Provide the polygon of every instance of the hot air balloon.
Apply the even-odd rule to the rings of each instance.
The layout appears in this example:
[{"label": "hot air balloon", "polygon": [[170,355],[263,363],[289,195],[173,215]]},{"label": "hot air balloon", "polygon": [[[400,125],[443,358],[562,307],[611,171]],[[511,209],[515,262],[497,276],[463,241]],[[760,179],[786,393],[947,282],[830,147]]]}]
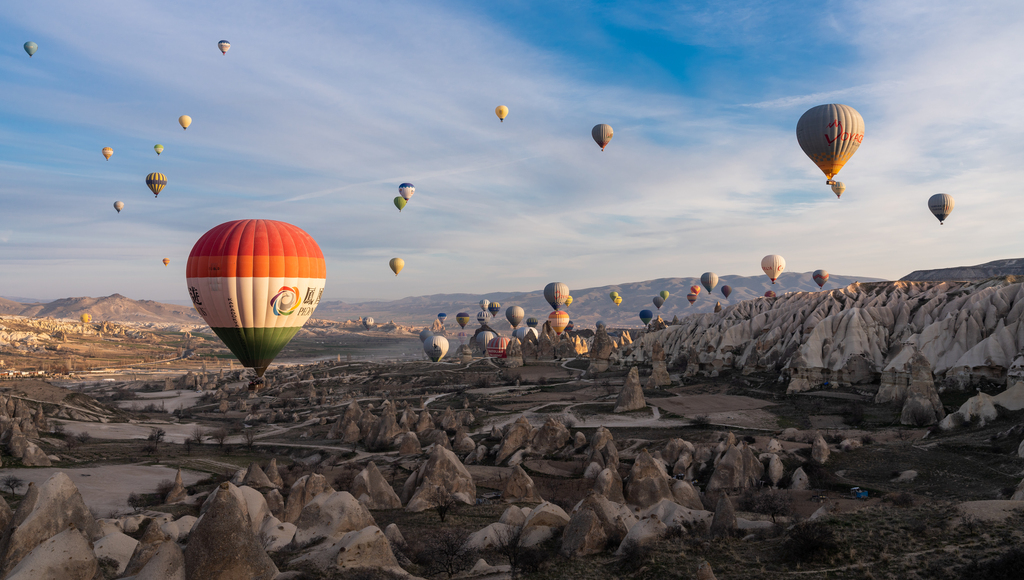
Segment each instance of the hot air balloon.
[{"label": "hot air balloon", "polygon": [[569,295],[569,290],[568,286],[560,282],[553,282],[546,285],[544,289],[544,297],[554,310],[558,310],[561,306],[565,304],[566,299]]},{"label": "hot air balloon", "polygon": [[764,257],[761,262],[762,269],[771,280],[773,285],[785,267],[785,262],[784,258],[778,255],[772,254]]},{"label": "hot air balloon", "polygon": [[598,124],[592,128],[592,136],[596,143],[600,146],[602,151],[609,143],[613,136],[613,130],[611,126],[606,124]]},{"label": "hot air balloon", "polygon": [[115,201],[113,205],[117,212],[120,213],[120,212],[124,207],[124,203],[120,201]]},{"label": "hot air balloon", "polygon": [[401,212],[407,204],[406,200],[400,196],[394,198],[394,204],[399,210]]},{"label": "hot air balloon", "polygon": [[154,149],[158,155],[158,156],[163,152],[164,148],[164,146],[160,144],[155,144]]},{"label": "hot air balloon", "polygon": [[820,269],[813,272],[812,278],[816,282],[821,289],[828,281],[829,277],[829,273],[822,269]]},{"label": "hot air balloon", "polygon": [[516,328],[522,321],[525,314],[524,309],[518,306],[512,306],[507,308],[505,314],[506,318],[513,328]]},{"label": "hot air balloon", "polygon": [[414,195],[415,191],[415,186],[410,183],[402,183],[399,187],[399,191],[400,195],[403,199],[407,201]]},{"label": "hot air balloon", "polygon": [[558,336],[560,336],[569,322],[569,318],[568,314],[560,310],[556,310],[548,315],[548,321],[552,328]]},{"label": "hot air balloon", "polygon": [[527,319],[526,323],[529,328],[535,328],[539,325],[539,321],[536,317],[531,317]]},{"label": "hot air balloon", "polygon": [[447,313],[439,313],[437,316],[437,320],[443,324],[441,325],[443,325],[447,317]]},{"label": "hot air balloon", "polygon": [[108,160],[113,154],[113,149],[110,147],[103,147],[102,152],[103,156]]},{"label": "hot air balloon", "polygon": [[390,267],[396,276],[401,272],[404,267],[405,263],[403,259],[399,258],[392,258],[389,262]]},{"label": "hot air balloon", "polygon": [[725,285],[721,288],[721,291],[724,297],[728,298],[731,294],[732,290],[731,286]]},{"label": "hot air balloon", "polygon": [[375,321],[372,317],[365,317],[363,320],[363,324],[364,328],[368,330],[373,326]]},{"label": "hot air balloon", "polygon": [[447,354],[449,347],[448,341],[445,337],[435,335],[424,341],[423,346],[425,354],[434,362],[438,362]]},{"label": "hot air balloon", "polygon": [[646,325],[650,323],[654,316],[653,312],[647,309],[645,309],[640,311],[639,316],[642,322]]},{"label": "hot air balloon", "polygon": [[486,311],[488,307],[490,304],[489,300],[485,299],[483,299],[478,303],[481,310]]},{"label": "hot air balloon", "polygon": [[831,186],[832,191],[837,195],[837,198],[841,198],[841,196],[845,191],[846,187],[844,183],[836,181]]},{"label": "hot air balloon", "polygon": [[487,309],[491,314],[494,318],[501,309],[501,304],[497,302],[491,302]]},{"label": "hot air balloon", "polygon": [[928,201],[928,207],[931,212],[940,221],[940,225],[944,225],[944,221],[954,209],[954,201],[953,197],[947,194],[939,193],[930,197]]},{"label": "hot air balloon", "polygon": [[572,299],[574,298],[570,295],[566,297],[565,306],[571,306],[572,303],[574,299]]},{"label": "hot air balloon", "polygon": [[464,329],[466,325],[470,322],[471,318],[469,314],[465,312],[459,312],[456,316],[456,321],[460,326],[460,327]]},{"label": "hot air balloon", "polygon": [[477,313],[476,319],[481,326],[486,325],[489,319],[487,311],[482,311]]},{"label": "hot air balloon", "polygon": [[521,341],[525,340],[526,336],[530,334],[536,334],[536,328],[522,327],[513,330],[512,335],[513,337],[518,339]]},{"label": "hot air balloon", "polygon": [[565,332],[571,332],[576,327],[571,319],[567,324],[565,328]]},{"label": "hot air balloon", "polygon": [[503,105],[495,108],[495,113],[501,122],[503,122],[503,119],[507,116],[508,112],[508,108]]},{"label": "hot air balloon", "polygon": [[620,296],[616,296],[613,300],[613,301],[616,306],[620,305],[623,301],[623,298]]},{"label": "hot air balloon", "polygon": [[29,41],[23,45],[24,49],[28,54],[31,58],[37,50],[38,48],[37,44],[33,42]]},{"label": "hot air balloon", "polygon": [[814,107],[804,113],[798,121],[796,130],[798,142],[803,151],[826,175],[828,185],[834,185],[833,178],[857,150],[864,139],[864,121],[861,115],[850,106],[839,104],[827,104]]},{"label": "hot air balloon", "polygon": [[653,302],[656,307],[656,308],[660,310],[661,306],[664,304],[665,300],[660,295],[653,298]]},{"label": "hot air balloon", "polygon": [[467,337],[468,336],[466,332],[462,331],[461,331],[457,334],[458,340],[459,338],[460,345],[465,344]]},{"label": "hot air balloon", "polygon": [[187,115],[181,115],[178,120],[179,124],[182,126],[183,130],[187,130],[190,125],[192,121],[191,117]]},{"label": "hot air balloon", "polygon": [[695,293],[691,292],[687,294],[687,299],[690,305],[692,306],[696,301],[698,297],[699,296]]},{"label": "hot air balloon", "polygon": [[614,300],[615,298],[619,296],[619,293],[615,291],[613,291],[609,293],[609,295],[610,299]]},{"label": "hot air balloon", "polygon": [[155,197],[160,193],[167,183],[167,179],[165,175],[161,173],[152,173],[147,176],[145,181],[150,190],[153,192]]},{"label": "hot air balloon", "polygon": [[92,319],[91,315],[87,313],[83,313],[80,317],[81,322],[86,324],[90,323]]},{"label": "hot air balloon", "polygon": [[429,328],[425,328],[419,332],[419,338],[422,343],[423,342],[435,335]]},{"label": "hot air balloon", "polygon": [[662,290],[659,294],[659,296],[665,300],[666,300],[670,297],[670,293],[666,290]]},{"label": "hot air balloon", "polygon": [[715,273],[711,272],[706,272],[701,275],[701,283],[708,292],[711,293],[718,283],[719,279]]},{"label": "hot air balloon", "polygon": [[690,287],[690,293],[692,293],[696,295],[700,295],[701,290],[700,286],[694,285]]},{"label": "hot air balloon", "polygon": [[501,359],[506,358],[506,349],[511,339],[503,337],[497,336],[487,341],[487,352],[488,356]]},{"label": "hot air balloon", "polygon": [[254,369],[258,380],[250,383],[250,388],[256,388],[260,378],[276,356],[312,315],[322,295],[326,279],[325,261],[318,245],[304,230],[283,222],[251,219],[227,222],[211,229],[196,242],[187,261],[186,278],[189,294],[198,312],[244,366]]},{"label": "hot air balloon", "polygon": [[220,40],[217,46],[220,51],[221,49],[222,54],[226,54],[226,53],[230,48],[231,46],[229,42],[225,40]]},{"label": "hot air balloon", "polygon": [[485,354],[487,351],[487,344],[498,335],[493,332],[489,331],[480,331],[475,336],[476,343]]},{"label": "hot air balloon", "polygon": [[776,298],[776,293],[773,291],[769,290],[764,293],[765,298]]},{"label": "hot air balloon", "polygon": [[170,261],[168,258],[161,259],[166,268],[169,265]]}]

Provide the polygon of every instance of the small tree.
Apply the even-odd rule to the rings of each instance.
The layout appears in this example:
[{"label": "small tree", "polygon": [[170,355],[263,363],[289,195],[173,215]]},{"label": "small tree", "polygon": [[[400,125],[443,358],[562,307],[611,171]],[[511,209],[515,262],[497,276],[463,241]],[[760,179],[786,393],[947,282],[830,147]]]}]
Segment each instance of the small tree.
[{"label": "small tree", "polygon": [[429,497],[430,501],[434,504],[434,508],[438,515],[441,522],[443,523],[448,513],[455,511],[459,502],[458,498],[447,488],[443,486],[435,486]]},{"label": "small tree", "polygon": [[206,430],[200,425],[195,425],[191,433],[190,439],[196,444],[198,445],[202,444],[202,442],[207,436]]},{"label": "small tree", "polygon": [[227,438],[228,438],[229,434],[227,430],[223,428],[220,428],[215,430],[210,433],[210,438],[217,442],[219,446],[223,447]]},{"label": "small tree", "polygon": [[523,543],[523,531],[521,527],[514,526],[510,526],[498,532],[495,547],[496,551],[506,558],[510,566],[510,574],[512,579],[518,578],[522,570],[523,558],[526,552],[526,548]]},{"label": "small tree", "polygon": [[446,528],[432,534],[432,540],[428,543],[429,559],[428,567],[432,573],[444,573],[449,579],[473,564],[476,558],[476,551],[467,548],[467,542],[469,538],[469,534],[466,530]]},{"label": "small tree", "polygon": [[139,494],[133,492],[129,494],[127,501],[128,505],[137,511],[141,508],[146,506],[147,502],[143,496]]},{"label": "small tree", "polygon": [[257,439],[257,431],[253,428],[243,430],[243,438],[247,449],[251,451]]},{"label": "small tree", "polygon": [[776,524],[776,517],[791,514],[792,506],[791,497],[782,491],[774,490],[770,490],[755,497],[752,503],[751,510],[752,512],[768,515],[772,518],[772,522]]},{"label": "small tree", "polygon": [[63,422],[54,421],[52,425],[52,432],[56,435],[61,437],[65,435],[66,428]]},{"label": "small tree", "polygon": [[78,433],[78,434],[74,436],[80,443],[85,444],[89,443],[92,437],[88,432],[83,431]]},{"label": "small tree", "polygon": [[19,488],[25,485],[25,481],[12,474],[0,478],[0,487],[7,488],[11,494],[16,494]]},{"label": "small tree", "polygon": [[71,452],[79,446],[80,442],[74,434],[67,434],[64,439],[63,443],[67,451]]},{"label": "small tree", "polygon": [[166,431],[162,428],[152,427],[150,434],[146,439],[151,442],[158,447],[160,443],[164,441],[166,435]]}]

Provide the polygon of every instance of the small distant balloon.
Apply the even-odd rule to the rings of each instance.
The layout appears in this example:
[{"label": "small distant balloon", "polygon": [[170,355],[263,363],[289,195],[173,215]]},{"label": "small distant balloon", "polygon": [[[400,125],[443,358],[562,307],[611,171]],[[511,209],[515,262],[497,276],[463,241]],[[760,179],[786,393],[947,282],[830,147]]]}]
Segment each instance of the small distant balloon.
[{"label": "small distant balloon", "polygon": [[392,258],[389,262],[389,266],[395,274],[396,276],[401,272],[405,265],[404,259],[399,258]]},{"label": "small distant balloon", "polygon": [[164,146],[161,144],[155,144],[154,149],[158,155],[159,156],[164,150]]},{"label": "small distant balloon", "polygon": [[91,315],[87,313],[83,313],[80,317],[81,322],[84,323],[88,324],[92,320],[92,316]]},{"label": "small distant balloon", "polygon": [[496,316],[499,311],[500,313],[501,304],[497,302],[491,302],[488,306],[487,310],[491,313],[492,318]]},{"label": "small distant balloon", "polygon": [[529,328],[535,328],[539,325],[539,321],[536,317],[531,317],[527,319],[526,323]]},{"label": "small distant balloon", "polygon": [[169,265],[170,261],[168,258],[164,258],[162,261],[166,268]]},{"label": "small distant balloon", "polygon": [[821,288],[827,283],[830,276],[826,270],[821,269],[813,271],[812,278],[817,285]]},{"label": "small distant balloon", "polygon": [[940,225],[944,225],[944,220],[950,215],[954,208],[954,200],[952,196],[943,193],[939,193],[930,197],[928,201],[928,207],[931,212],[940,222]]},{"label": "small distant balloon", "polygon": [[615,300],[613,299],[619,296],[619,293],[615,291],[613,291],[609,293],[609,295],[610,299]]},{"label": "small distant balloon", "polygon": [[122,209],[123,209],[125,205],[123,202],[119,201],[115,201],[113,205],[113,206],[119,214]]},{"label": "small distant balloon", "polygon": [[160,193],[167,183],[167,178],[164,174],[155,172],[148,175],[147,176],[145,181],[150,190],[153,192],[155,197]]},{"label": "small distant balloon", "polygon": [[489,305],[490,305],[490,301],[486,299],[482,299],[478,304],[479,304],[480,309],[485,311],[487,310]]},{"label": "small distant balloon", "polygon": [[786,264],[784,258],[779,255],[772,254],[764,257],[761,262],[761,267],[765,274],[769,277],[773,284],[784,269]]},{"label": "small distant balloon", "polygon": [[570,320],[565,328],[565,332],[570,332],[574,330],[575,326],[573,321],[571,320]]},{"label": "small distant balloon", "polygon": [[489,319],[488,312],[486,311],[482,311],[477,313],[476,319],[481,326],[486,325]]},{"label": "small distant balloon", "polygon": [[696,285],[694,285],[690,287],[690,293],[697,295],[699,295],[701,291],[701,287]]},{"label": "small distant balloon", "polygon": [[831,186],[832,191],[836,194],[837,198],[841,198],[841,195],[845,192],[846,188],[845,183],[836,181]]},{"label": "small distant balloon", "polygon": [[365,317],[363,320],[363,324],[364,328],[368,330],[373,326],[375,321],[372,317]]},{"label": "small distant balloon", "polygon": [[501,122],[503,122],[504,118],[507,116],[509,111],[507,107],[503,105],[496,107],[495,113]]},{"label": "small distant balloon", "polygon": [[616,306],[620,305],[623,301],[623,298],[620,296],[616,296],[613,300],[613,301]]},{"label": "small distant balloon", "polygon": [[506,309],[506,318],[512,327],[515,328],[522,322],[525,312],[523,308],[519,306],[512,306]]},{"label": "small distant balloon", "polygon": [[664,304],[665,300],[666,299],[662,298],[659,294],[659,296],[655,296],[652,301],[656,308],[660,310],[661,306]]},{"label": "small distant balloon", "polygon": [[613,130],[611,126],[606,124],[598,124],[592,128],[592,136],[596,143],[600,146],[602,151],[604,150],[611,140],[613,136]]},{"label": "small distant balloon", "polygon": [[439,321],[443,324],[447,318],[447,314],[445,313],[439,313],[437,316],[438,321]]},{"label": "small distant balloon", "polygon": [[464,329],[466,325],[470,322],[471,318],[469,314],[465,312],[460,312],[456,314],[456,321],[460,327]]},{"label": "small distant balloon", "polygon": [[639,316],[642,322],[646,325],[650,323],[654,316],[653,312],[647,309],[645,309],[640,311]]},{"label": "small distant balloon", "polygon": [[770,290],[765,292],[764,296],[767,298],[776,298],[776,293]]},{"label": "small distant balloon", "polygon": [[423,341],[423,346],[425,354],[434,362],[438,362],[447,354],[449,347],[448,340],[442,336],[435,335]]},{"label": "small distant balloon", "polygon": [[33,42],[29,41],[23,45],[24,49],[28,54],[30,58],[34,55],[38,48],[37,44]]},{"label": "small distant balloon", "polygon": [[179,124],[182,126],[183,130],[187,130],[190,125],[192,121],[191,117],[187,115],[181,115],[178,120]]},{"label": "small distant balloon", "polygon": [[399,209],[400,213],[408,203],[405,199],[400,196],[394,198],[394,205]]},{"label": "small distant balloon", "polygon": [[113,154],[113,149],[110,147],[103,147],[102,152],[103,156],[108,160]]},{"label": "small distant balloon", "polygon": [[732,290],[731,286],[728,285],[724,285],[721,289],[721,291],[724,297],[728,298],[731,294]]},{"label": "small distant balloon", "polygon": [[687,299],[690,305],[692,306],[696,301],[698,296],[696,293],[691,292],[687,294]]},{"label": "small distant balloon", "polygon": [[662,299],[667,300],[670,296],[670,292],[666,290],[662,290],[659,294],[659,295]]},{"label": "small distant balloon", "polygon": [[399,191],[400,195],[403,199],[407,201],[414,195],[415,191],[415,186],[410,183],[402,183],[399,187]]},{"label": "small distant balloon", "polygon": [[498,335],[493,332],[489,331],[483,331],[479,332],[475,335],[475,339],[478,345],[481,349],[486,355],[487,349],[487,344]]},{"label": "small distant balloon", "polygon": [[574,298],[570,295],[566,297],[565,305],[567,306],[571,306],[572,303],[574,299],[572,299]]},{"label": "small distant balloon", "polygon": [[217,46],[220,51],[221,49],[222,54],[226,54],[226,53],[230,48],[231,46],[229,42],[225,40],[220,40]]},{"label": "small distant balloon", "polygon": [[419,335],[418,335],[421,342],[425,341],[431,337],[435,335],[429,328],[425,328],[420,331]]},{"label": "small distant balloon", "polygon": [[711,272],[705,272],[701,277],[701,283],[708,292],[711,293],[718,283],[719,279],[715,273]]}]

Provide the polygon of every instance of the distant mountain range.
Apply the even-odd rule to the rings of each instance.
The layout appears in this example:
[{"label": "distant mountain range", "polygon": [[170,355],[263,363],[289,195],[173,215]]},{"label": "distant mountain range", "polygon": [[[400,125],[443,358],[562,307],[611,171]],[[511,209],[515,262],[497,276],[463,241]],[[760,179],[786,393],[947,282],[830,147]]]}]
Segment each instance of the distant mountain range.
[{"label": "distant mountain range", "polygon": [[[574,300],[571,306],[565,309],[576,324],[593,327],[599,319],[614,327],[642,327],[638,314],[643,309],[650,309],[668,321],[677,316],[713,311],[717,301],[724,306],[763,296],[766,291],[773,290],[779,295],[789,292],[820,290],[809,274],[784,272],[774,286],[766,276],[722,276],[712,295],[703,288],[695,304],[691,306],[686,299],[690,286],[701,284],[698,278],[666,278],[647,281],[570,290]],[[439,312],[448,314],[447,327],[455,327],[455,315],[462,310],[473,317],[467,328],[477,328],[476,316],[481,298],[499,302],[502,306],[501,311],[489,325],[499,331],[511,328],[504,316],[504,309],[513,305],[523,306],[527,317],[534,316],[543,321],[552,310],[543,297],[542,288],[532,292],[495,292],[487,294],[442,294],[404,298],[399,300],[352,303],[337,301],[322,301],[313,315],[317,318],[341,321],[367,316],[373,317],[378,324],[393,320],[399,324],[417,326],[432,324]],[[838,275],[832,275],[824,290],[840,288],[855,282],[880,281],[878,278]],[[671,296],[658,312],[651,300],[663,290],[668,290]],[[623,298],[621,306],[615,306],[609,297],[611,291],[617,291]],[[728,284],[733,290],[728,300],[721,294],[721,287]]]},{"label": "distant mountain range", "polygon": [[900,279],[904,281],[958,281],[981,280],[998,276],[1024,276],[1024,258],[1018,259],[1007,259],[997,260],[974,266],[967,266],[929,270],[923,270],[915,271]]},{"label": "distant mountain range", "polygon": [[191,307],[174,305],[147,300],[134,300],[115,293],[114,295],[98,298],[86,297],[64,298],[45,303],[22,303],[0,297],[0,314],[15,315],[36,318],[50,317],[76,319],[86,312],[96,321],[176,323],[202,324],[203,320]]}]

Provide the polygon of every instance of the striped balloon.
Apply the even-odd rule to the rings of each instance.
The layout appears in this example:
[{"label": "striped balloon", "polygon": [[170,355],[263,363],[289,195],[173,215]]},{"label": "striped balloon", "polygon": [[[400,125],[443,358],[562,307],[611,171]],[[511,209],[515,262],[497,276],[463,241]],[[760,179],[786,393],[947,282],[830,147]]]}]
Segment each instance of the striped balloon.
[{"label": "striped balloon", "polygon": [[953,197],[947,194],[939,193],[930,197],[928,201],[928,207],[935,217],[940,221],[940,225],[944,225],[944,221],[954,209],[955,202]]},{"label": "striped balloon", "polygon": [[501,311],[501,304],[497,302],[492,302],[488,305],[487,309],[490,313],[492,317],[496,317],[497,313]]},{"label": "striped balloon", "polygon": [[613,131],[611,126],[606,124],[598,124],[592,128],[592,136],[596,143],[600,146],[602,152],[613,137]]},{"label": "striped balloon", "polygon": [[718,284],[719,278],[715,273],[711,272],[705,272],[701,277],[701,284],[705,287],[710,294]]},{"label": "striped balloon", "polygon": [[485,325],[489,319],[488,313],[486,311],[482,311],[477,313],[476,319],[481,326]]},{"label": "striped balloon", "polygon": [[764,296],[768,298],[776,298],[776,293],[773,291],[769,290],[764,293]]},{"label": "striped balloon", "polygon": [[506,350],[510,340],[509,338],[501,337],[496,337],[487,342],[487,353],[490,357],[497,358],[506,358]]},{"label": "striped balloon", "polygon": [[526,323],[529,328],[535,328],[539,325],[539,321],[538,319],[534,317],[529,317],[531,318],[528,318]]},{"label": "striped balloon", "polygon": [[813,271],[812,278],[819,286],[819,288],[823,287],[827,283],[830,276],[828,272],[822,269]]},{"label": "striped balloon", "polygon": [[480,309],[486,311],[488,308],[490,304],[489,300],[485,299],[482,299],[479,303]]},{"label": "striped balloon", "polygon": [[559,282],[553,282],[546,285],[543,292],[545,300],[550,304],[553,310],[557,310],[564,305],[569,295],[569,289],[566,284]]},{"label": "striped balloon", "polygon": [[108,160],[113,154],[113,149],[110,147],[103,147],[102,152],[103,156]]},{"label": "striped balloon", "polygon": [[155,197],[160,193],[167,183],[167,179],[165,175],[161,173],[152,173],[147,176],[145,181],[150,190],[153,192]]},{"label": "striped balloon", "polygon": [[310,235],[298,227],[279,221],[250,219],[228,222],[215,227],[202,236],[193,247],[186,265],[188,291],[196,309],[211,328],[245,367],[253,368],[260,378],[276,356],[312,315],[322,296],[326,279],[325,261],[320,248]]},{"label": "striped balloon", "polygon": [[692,292],[687,294],[687,299],[691,306],[696,302],[697,298],[697,294]]},{"label": "striped balloon", "polygon": [[690,292],[696,295],[699,295],[701,291],[701,287],[696,285],[694,285],[690,287]]},{"label": "striped balloon", "polygon": [[231,46],[229,42],[225,40],[221,40],[218,44],[218,49],[222,50],[222,54],[226,54],[226,53],[230,48]]},{"label": "striped balloon", "polygon": [[164,151],[164,146],[161,144],[156,144],[154,147],[155,152],[159,155]]},{"label": "striped balloon", "polygon": [[549,314],[548,319],[552,329],[555,331],[556,335],[561,335],[567,326],[570,319],[568,314],[561,310],[557,310]]},{"label": "striped balloon", "polygon": [[464,329],[466,325],[470,322],[471,319],[469,314],[465,312],[460,312],[456,314],[456,321],[460,326],[460,327]]}]

